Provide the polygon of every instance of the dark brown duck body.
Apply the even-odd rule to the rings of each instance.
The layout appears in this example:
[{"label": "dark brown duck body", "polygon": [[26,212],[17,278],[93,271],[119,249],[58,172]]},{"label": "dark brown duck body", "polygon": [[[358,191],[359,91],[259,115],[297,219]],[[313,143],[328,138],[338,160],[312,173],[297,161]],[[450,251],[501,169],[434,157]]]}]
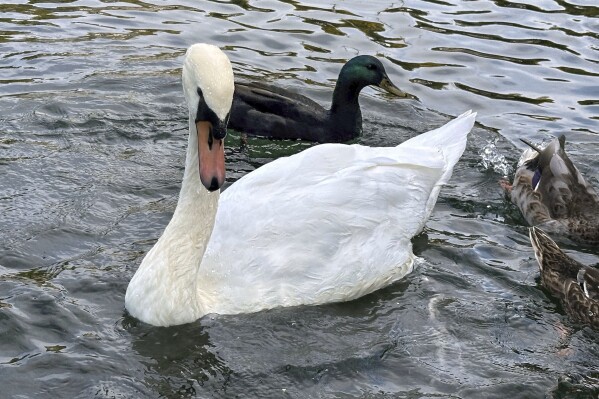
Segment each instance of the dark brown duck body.
[{"label": "dark brown duck body", "polygon": [[578,322],[588,325],[599,330],[599,269],[583,265],[566,255],[548,235],[538,228],[533,227],[529,229],[530,239],[539,265],[542,284],[552,295],[561,300],[565,310],[570,317]]}]

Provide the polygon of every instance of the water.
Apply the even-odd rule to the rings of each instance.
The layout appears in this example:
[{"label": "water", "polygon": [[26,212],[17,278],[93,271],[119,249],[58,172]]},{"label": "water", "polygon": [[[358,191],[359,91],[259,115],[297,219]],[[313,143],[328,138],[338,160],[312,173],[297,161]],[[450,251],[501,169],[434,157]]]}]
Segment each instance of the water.
[{"label": "water", "polygon": [[[599,333],[573,324],[554,299],[541,289],[523,218],[503,197],[496,180],[512,171],[523,147],[520,136],[537,143],[563,132],[572,158],[596,187],[599,165],[599,9],[592,0],[494,1],[406,1],[393,3],[357,1],[294,1],[114,2],[87,0],[43,2],[14,1],[0,5],[0,396],[10,398],[246,397],[487,398],[597,398],[599,394]],[[362,144],[394,145],[470,108],[478,111],[478,123],[450,185],[444,189],[424,234],[415,241],[416,253],[425,260],[412,274],[390,287],[349,303],[272,310],[251,315],[209,316],[191,325],[154,329],[126,315],[123,304],[128,281],[165,226],[175,208],[183,166],[187,126],[186,111],[180,86],[180,64],[186,47],[199,40],[219,44],[231,58],[237,77],[261,79],[300,91],[327,105],[341,63],[359,53],[381,57],[393,82],[420,100],[398,101],[373,88],[364,90],[361,100],[365,120]],[[271,159],[307,148],[307,143],[250,140],[248,150],[240,150],[234,134],[228,140],[229,183]],[[586,263],[598,263],[598,252],[571,248],[567,251]]]}]

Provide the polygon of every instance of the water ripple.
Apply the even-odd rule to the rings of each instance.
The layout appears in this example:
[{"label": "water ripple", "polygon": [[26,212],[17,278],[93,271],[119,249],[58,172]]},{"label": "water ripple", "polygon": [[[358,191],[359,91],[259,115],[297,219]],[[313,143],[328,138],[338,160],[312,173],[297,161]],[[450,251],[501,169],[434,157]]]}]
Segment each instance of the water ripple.
[{"label": "water ripple", "polygon": [[[306,0],[172,2],[75,0],[0,4],[0,108],[0,333],[0,381],[7,397],[370,397],[546,397],[597,396],[597,333],[573,324],[554,300],[538,286],[538,269],[528,241],[526,221],[505,198],[496,179],[511,174],[521,152],[520,137],[539,142],[561,133],[567,134],[568,150],[584,175],[597,184],[599,119],[598,27],[599,9],[592,0],[483,0],[479,1],[407,0],[395,4],[349,0],[340,3]],[[180,86],[181,59],[188,45],[199,40],[218,44],[228,53],[238,78],[262,80],[302,92],[328,106],[341,65],[358,53],[380,57],[392,81],[418,98],[400,101],[368,87],[361,94],[365,133],[355,142],[368,145],[396,145],[470,108],[478,111],[478,122],[450,183],[443,190],[426,230],[413,243],[420,259],[415,271],[398,283],[353,302],[323,306],[277,309],[252,315],[211,316],[185,326],[162,329],[151,328],[125,314],[123,304],[126,285],[143,257],[156,241],[176,207],[187,139],[187,114]],[[255,139],[241,148],[238,134],[230,133],[226,155],[230,166],[226,186],[268,161],[304,150],[312,144]],[[598,254],[571,250],[594,264]]]}]

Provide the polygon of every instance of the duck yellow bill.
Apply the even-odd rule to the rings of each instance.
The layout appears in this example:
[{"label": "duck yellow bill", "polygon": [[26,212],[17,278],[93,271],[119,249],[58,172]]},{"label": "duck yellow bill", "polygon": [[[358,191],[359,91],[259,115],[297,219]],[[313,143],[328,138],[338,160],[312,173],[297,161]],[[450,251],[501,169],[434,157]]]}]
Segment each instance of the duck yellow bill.
[{"label": "duck yellow bill", "polygon": [[199,171],[201,181],[205,188],[210,191],[214,191],[219,189],[224,184],[225,178],[224,139],[215,139],[212,134],[210,122],[204,121],[200,121],[196,123],[198,139]]}]

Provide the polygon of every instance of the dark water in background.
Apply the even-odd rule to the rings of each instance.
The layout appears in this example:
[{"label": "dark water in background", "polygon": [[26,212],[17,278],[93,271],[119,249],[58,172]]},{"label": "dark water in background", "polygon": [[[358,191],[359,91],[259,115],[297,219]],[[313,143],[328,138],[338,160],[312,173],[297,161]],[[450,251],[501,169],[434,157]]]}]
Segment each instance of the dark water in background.
[{"label": "dark water in background", "polygon": [[[560,133],[567,134],[570,155],[597,188],[599,162],[599,7],[594,0],[458,1],[265,1],[144,2],[140,1],[32,1],[0,4],[0,398],[246,397],[425,398],[599,398],[599,333],[574,325],[541,287],[523,219],[503,198],[496,180],[513,169],[522,147],[519,136],[538,142]],[[167,223],[175,207],[182,174],[188,118],[180,86],[180,64],[186,47],[201,40],[224,47],[239,77],[264,79],[302,92],[327,104],[341,64],[356,54],[374,54],[382,58],[392,81],[421,100],[399,101],[367,88],[360,99],[365,117],[363,144],[391,146],[471,108],[477,111],[479,123],[449,186],[444,189],[431,219],[415,246],[424,263],[401,282],[351,303],[281,309],[247,315],[207,317],[193,324],[170,328],[150,328],[125,315],[123,301],[128,281]],[[251,140],[247,151],[240,150],[231,135],[228,152],[230,182],[272,159],[306,148],[304,143]],[[588,264],[598,262],[598,251],[570,248],[569,253]]]}]

